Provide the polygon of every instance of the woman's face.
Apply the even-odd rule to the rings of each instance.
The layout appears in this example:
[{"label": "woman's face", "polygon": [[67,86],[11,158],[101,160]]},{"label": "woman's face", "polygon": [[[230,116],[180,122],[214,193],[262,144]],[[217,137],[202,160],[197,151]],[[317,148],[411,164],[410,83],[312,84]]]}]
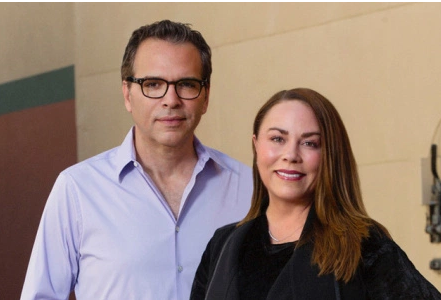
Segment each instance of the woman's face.
[{"label": "woman's face", "polygon": [[300,100],[284,100],[271,108],[264,118],[257,136],[253,136],[257,157],[257,164],[260,176],[269,193],[270,202],[279,201],[302,204],[310,202],[321,159],[321,137],[318,122],[310,106]]}]

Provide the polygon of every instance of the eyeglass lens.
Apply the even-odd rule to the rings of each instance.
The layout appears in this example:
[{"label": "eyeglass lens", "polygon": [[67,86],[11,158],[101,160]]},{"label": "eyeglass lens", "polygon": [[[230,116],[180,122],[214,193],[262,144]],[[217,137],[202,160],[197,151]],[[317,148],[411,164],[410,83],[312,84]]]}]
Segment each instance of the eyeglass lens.
[{"label": "eyeglass lens", "polygon": [[[201,91],[202,87],[201,83],[199,81],[191,79],[178,80],[175,84],[175,90],[178,96],[183,99],[193,99],[198,97]],[[146,79],[142,84],[142,89],[145,96],[153,98],[159,98],[163,97],[166,93],[168,88],[169,83],[167,81],[160,79]]]}]

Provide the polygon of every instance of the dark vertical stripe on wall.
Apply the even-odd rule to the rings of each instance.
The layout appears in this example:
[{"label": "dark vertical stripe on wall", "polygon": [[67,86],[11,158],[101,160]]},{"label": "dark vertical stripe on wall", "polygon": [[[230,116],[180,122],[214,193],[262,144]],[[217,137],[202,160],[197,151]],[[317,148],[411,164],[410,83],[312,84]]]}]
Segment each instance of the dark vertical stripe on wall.
[{"label": "dark vertical stripe on wall", "polygon": [[53,103],[71,99],[75,99],[74,76],[74,66],[69,66],[64,68],[56,70],[30,77],[2,84],[0,84],[0,115]]}]

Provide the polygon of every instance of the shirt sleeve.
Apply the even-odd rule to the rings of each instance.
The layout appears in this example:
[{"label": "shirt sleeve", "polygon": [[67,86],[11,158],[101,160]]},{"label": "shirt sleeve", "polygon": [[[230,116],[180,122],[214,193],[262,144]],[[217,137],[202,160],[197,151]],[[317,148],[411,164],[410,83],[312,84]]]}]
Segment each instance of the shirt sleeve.
[{"label": "shirt sleeve", "polygon": [[403,299],[410,300],[415,299],[437,300],[441,299],[441,295],[435,287],[423,277],[410,260],[402,249],[398,245],[388,238],[382,238],[381,242],[375,243],[375,251],[371,251],[370,254],[364,257],[365,261],[364,277],[370,299]]},{"label": "shirt sleeve", "polygon": [[46,203],[39,226],[33,248],[21,296],[21,300],[39,299],[68,299],[70,293],[74,288],[78,270],[78,247],[80,222],[78,204],[74,187],[74,183],[68,174],[61,173],[57,179]]}]

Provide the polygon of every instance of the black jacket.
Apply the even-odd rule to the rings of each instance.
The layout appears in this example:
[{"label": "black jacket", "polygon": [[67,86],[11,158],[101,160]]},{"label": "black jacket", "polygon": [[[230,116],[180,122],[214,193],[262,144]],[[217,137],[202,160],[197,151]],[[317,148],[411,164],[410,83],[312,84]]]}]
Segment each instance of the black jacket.
[{"label": "black jacket", "polygon": [[[297,248],[271,288],[266,299],[271,300],[296,299],[318,299],[322,300],[347,299],[404,299],[408,300],[417,299],[441,299],[441,295],[416,269],[405,253],[399,246],[374,227],[369,238],[362,243],[362,261],[353,279],[346,284],[342,282],[337,282],[332,274],[322,276],[318,276],[318,267],[311,265],[311,259],[313,244],[309,243]],[[247,233],[258,219],[246,223],[238,228],[235,224],[227,225],[217,230],[208,244],[196,273],[190,298],[192,300],[216,300],[220,299],[231,300],[239,299],[238,272],[238,258],[242,243]],[[316,217],[312,208],[305,225],[305,230],[311,230],[312,220]]]}]

